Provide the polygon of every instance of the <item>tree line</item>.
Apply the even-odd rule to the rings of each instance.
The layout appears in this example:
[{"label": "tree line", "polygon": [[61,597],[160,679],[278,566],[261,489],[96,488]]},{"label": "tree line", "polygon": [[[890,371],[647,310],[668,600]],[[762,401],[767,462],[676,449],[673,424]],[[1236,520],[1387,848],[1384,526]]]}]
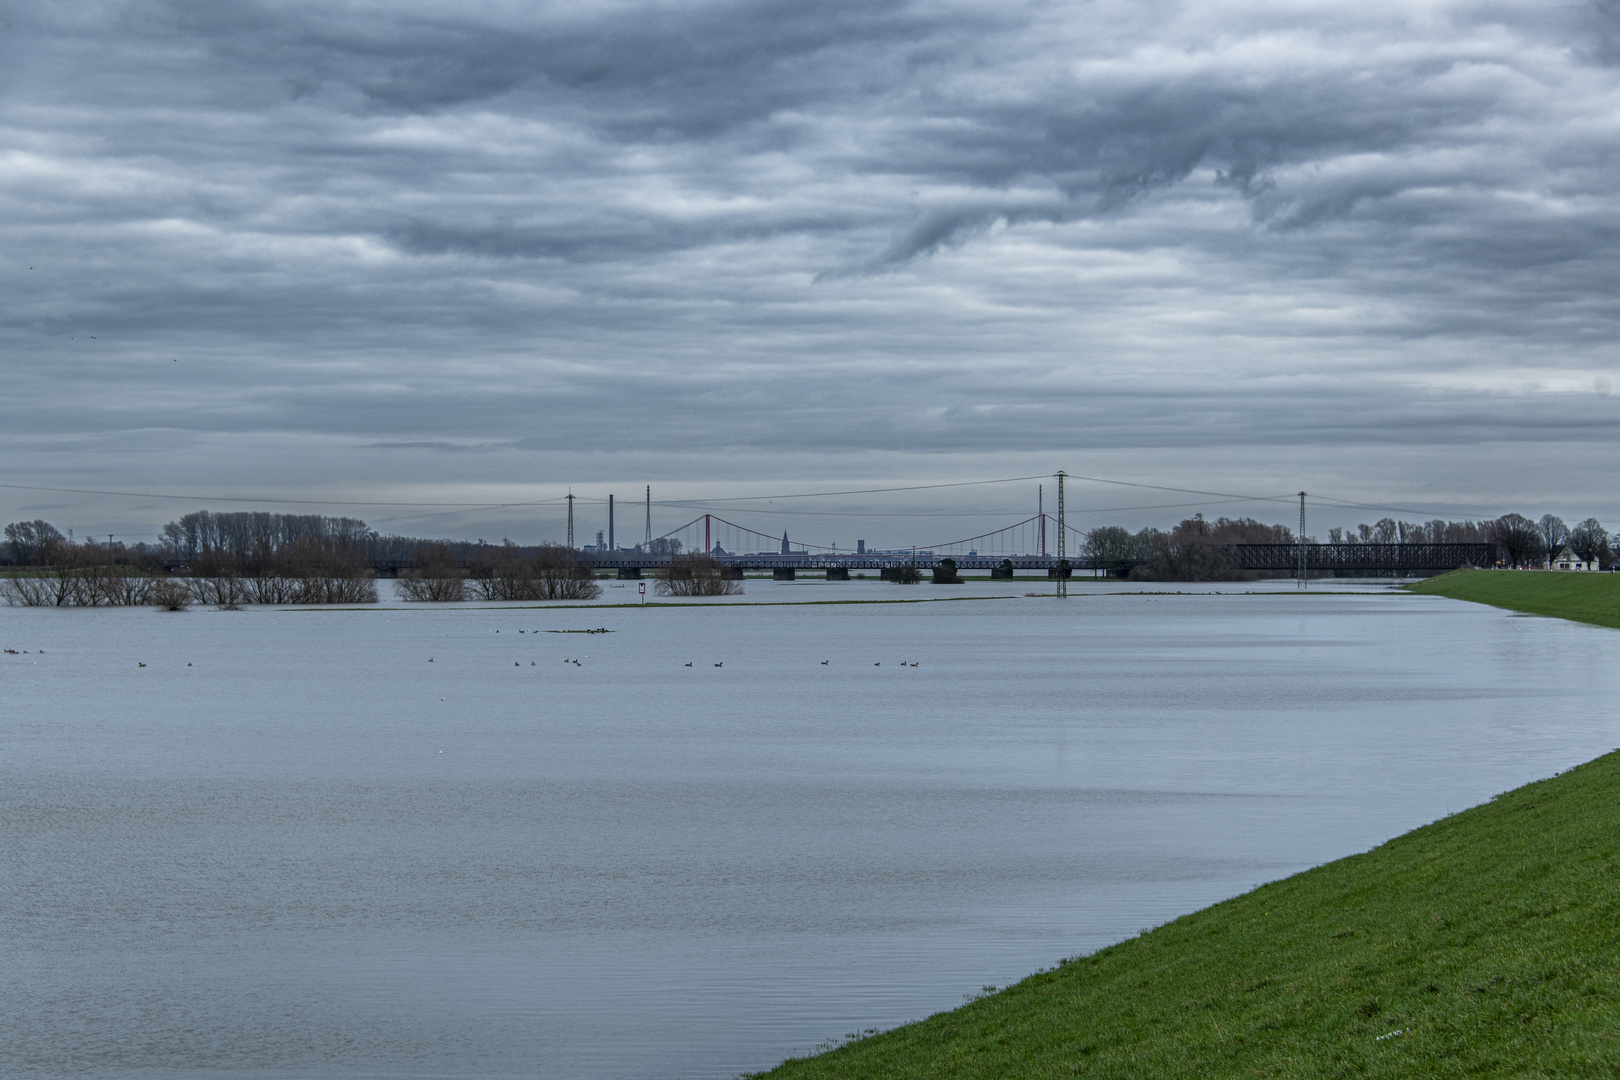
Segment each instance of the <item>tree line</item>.
[{"label": "tree line", "polygon": [[[455,602],[472,598],[494,601],[589,600],[601,595],[594,567],[580,559],[579,553],[562,545],[545,545],[527,550],[508,543],[496,548],[481,548],[472,560],[462,560],[448,545],[421,545],[414,553],[412,566],[400,574],[399,594],[408,601]],[[694,553],[684,555],[666,548],[675,558],[655,573],[655,591],[664,596],[718,596],[742,593],[742,586],[719,561]]]},{"label": "tree line", "polygon": [[[527,547],[379,535],[358,518],[254,512],[210,512],[193,512],[162,526],[160,544],[74,541],[43,519],[6,525],[0,563],[23,569],[0,580],[0,600],[26,606],[99,606],[154,604],[175,609],[195,604],[230,608],[248,604],[319,604],[374,603],[379,599],[372,566],[377,562],[406,563],[397,587],[407,600],[444,602],[471,599],[495,601],[586,600],[601,595],[594,570],[574,549],[552,544]],[[722,595],[741,590],[718,563],[699,555],[681,556],[679,540],[654,540],[652,553],[678,556],[659,576],[658,592],[668,595]]]},{"label": "tree line", "polygon": [[[1146,528],[1134,533],[1119,526],[1102,526],[1088,532],[1082,553],[1115,576],[1146,581],[1247,580],[1262,575],[1242,569],[1235,544],[1295,544],[1295,533],[1286,525],[1267,525],[1251,518],[1206,520],[1198,514],[1168,530]],[[1605,569],[1620,567],[1620,535],[1611,536],[1597,519],[1589,518],[1572,527],[1552,513],[1534,521],[1515,512],[1492,520],[1407,522],[1389,518],[1350,529],[1330,528],[1327,543],[1350,545],[1373,544],[1480,543],[1491,545],[1495,564],[1516,568],[1543,566],[1567,548],[1581,560],[1593,562]]]},{"label": "tree line", "polygon": [[369,559],[355,535],[355,519],[325,519],[327,527],[285,529],[271,534],[222,531],[209,518],[253,517],[276,518],[290,515],[193,515],[164,527],[164,545],[101,543],[93,538],[74,542],[44,520],[13,523],[5,527],[7,562],[28,570],[9,575],[0,584],[0,599],[27,606],[112,606],[154,604],[177,609],[195,603],[231,608],[250,603],[273,604],[371,603],[378,599]]},{"label": "tree line", "polygon": [[[376,603],[373,562],[408,563],[399,582],[400,594],[409,600],[584,600],[600,595],[593,569],[574,551],[558,544],[527,547],[380,535],[356,518],[269,513],[197,511],[164,525],[159,545],[71,540],[43,519],[7,524],[0,562],[28,570],[0,581],[0,597],[13,604],[68,606],[193,603],[229,607],[245,604]],[[1242,580],[1261,576],[1242,568],[1234,545],[1295,543],[1292,529],[1247,518],[1208,520],[1197,514],[1168,530],[1101,526],[1087,534],[1082,554],[1116,576],[1149,581]],[[1535,520],[1512,512],[1494,520],[1405,522],[1390,518],[1351,529],[1330,529],[1328,542],[1338,544],[1482,543],[1491,545],[1495,564],[1511,567],[1543,566],[1564,549],[1605,569],[1620,567],[1620,535],[1611,536],[1595,517],[1571,527],[1552,513]],[[741,588],[718,562],[696,553],[681,555],[678,540],[653,542],[652,553],[680,556],[658,574],[658,591],[665,595],[723,595]]]}]

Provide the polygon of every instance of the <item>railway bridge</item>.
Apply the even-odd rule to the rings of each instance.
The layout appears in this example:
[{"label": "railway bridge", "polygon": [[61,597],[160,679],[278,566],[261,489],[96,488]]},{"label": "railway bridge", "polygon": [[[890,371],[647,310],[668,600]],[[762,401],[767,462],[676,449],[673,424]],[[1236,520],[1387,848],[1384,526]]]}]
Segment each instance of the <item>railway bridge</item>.
[{"label": "railway bridge", "polygon": [[[1105,577],[1130,571],[1130,564],[1080,557],[1062,559],[1052,554],[944,553],[936,550],[861,552],[730,553],[721,549],[711,557],[735,573],[771,571],[776,578],[791,579],[801,573],[817,573],[844,579],[853,571],[883,574],[907,566],[927,573],[938,569],[943,561],[950,558],[958,571],[1040,573],[1060,578],[1082,573]],[[1336,544],[1303,544],[1307,574],[1312,577],[1430,576],[1467,566],[1485,567],[1494,563],[1491,545],[1482,543]],[[1240,544],[1229,546],[1236,564],[1244,571],[1275,577],[1292,577],[1298,573],[1301,544]],[[580,561],[600,572],[615,573],[626,580],[655,575],[679,556],[630,550],[600,551],[580,550]],[[373,568],[379,577],[395,577],[416,565],[410,559],[374,561]],[[476,573],[477,562],[468,561],[464,566]]]}]

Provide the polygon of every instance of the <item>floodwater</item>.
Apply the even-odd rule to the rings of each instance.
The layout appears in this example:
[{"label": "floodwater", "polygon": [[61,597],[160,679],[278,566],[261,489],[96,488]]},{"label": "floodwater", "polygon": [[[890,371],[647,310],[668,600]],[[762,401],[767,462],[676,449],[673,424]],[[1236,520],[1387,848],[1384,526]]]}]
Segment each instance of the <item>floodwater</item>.
[{"label": "floodwater", "polygon": [[[567,609],[389,605],[357,610],[1,610],[0,703],[0,1070],[15,1076],[727,1078],[857,1031],[904,1023],[1263,882],[1354,851],[1620,745],[1616,632],[1374,588],[1357,595],[1233,595],[1242,585],[1174,596],[1077,583],[1069,600],[1011,595],[1050,586],[1023,582],[963,585],[948,603]],[[935,586],[749,582],[743,601],[944,596]]]}]

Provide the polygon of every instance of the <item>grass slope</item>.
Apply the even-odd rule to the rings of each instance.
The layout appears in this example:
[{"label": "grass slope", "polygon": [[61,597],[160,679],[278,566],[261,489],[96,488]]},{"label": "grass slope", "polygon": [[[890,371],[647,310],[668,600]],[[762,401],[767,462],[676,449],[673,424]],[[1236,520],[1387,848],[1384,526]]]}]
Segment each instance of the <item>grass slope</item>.
[{"label": "grass slope", "polygon": [[1553,616],[1605,626],[1620,628],[1620,574],[1535,571],[1464,570],[1425,580],[1407,587],[1411,592],[1476,602],[1528,613]]},{"label": "grass slope", "polygon": [[811,1058],[791,1060],[766,1075],[779,1080],[844,1077],[1384,1077],[1620,1077],[1620,751],[1394,839],[1379,848],[1290,877],[1030,978],[966,1006]]}]

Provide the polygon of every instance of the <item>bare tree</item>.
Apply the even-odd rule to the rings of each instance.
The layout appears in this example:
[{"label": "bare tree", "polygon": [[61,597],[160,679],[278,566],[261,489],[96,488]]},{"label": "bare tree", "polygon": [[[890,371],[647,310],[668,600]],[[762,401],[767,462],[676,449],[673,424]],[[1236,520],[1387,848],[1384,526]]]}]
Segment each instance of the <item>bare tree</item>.
[{"label": "bare tree", "polygon": [[256,604],[273,605],[297,603],[301,592],[301,584],[294,568],[287,566],[284,560],[278,557],[256,575],[248,578],[243,581],[249,601]]},{"label": "bare tree", "polygon": [[220,548],[210,547],[199,552],[191,561],[192,576],[190,586],[195,602],[233,611],[251,599],[248,590],[239,573],[240,568],[237,560]]},{"label": "bare tree", "polygon": [[514,544],[508,542],[499,548],[483,549],[469,584],[478,599],[489,601],[533,601],[545,599],[544,590],[533,565]]},{"label": "bare tree", "polygon": [[743,590],[741,583],[726,576],[726,567],[713,558],[703,555],[690,554],[676,557],[660,573],[654,590],[661,596],[717,596],[741,594]]},{"label": "bare tree", "polygon": [[1504,560],[1509,566],[1517,567],[1533,561],[1539,556],[1543,548],[1540,530],[1536,523],[1517,513],[1510,513],[1497,519],[1493,527],[1494,539]]},{"label": "bare tree", "polygon": [[33,521],[12,523],[5,526],[4,531],[14,564],[28,566],[44,565],[49,563],[55,550],[67,544],[66,538],[54,527],[45,521],[37,519]]},{"label": "bare tree", "polygon": [[1549,559],[1556,556],[1569,540],[1571,532],[1562,519],[1549,513],[1544,515],[1537,524],[1540,539],[1545,556]]},{"label": "bare tree", "polygon": [[399,592],[406,600],[426,602],[458,602],[466,599],[466,571],[461,567],[453,549],[447,545],[437,544],[418,547],[414,559],[416,566],[402,573],[398,585]]},{"label": "bare tree", "polygon": [[53,580],[39,575],[17,575],[7,577],[0,581],[0,596],[8,605],[34,607],[56,606],[57,600]]},{"label": "bare tree", "polygon": [[340,536],[308,536],[289,546],[287,556],[291,568],[297,571],[297,591],[293,602],[303,604],[334,604],[377,603],[378,596],[370,565],[361,547],[351,539]]},{"label": "bare tree", "polygon": [[84,590],[90,603],[112,606],[141,606],[147,602],[147,595],[152,583],[152,577],[126,562],[119,562],[119,548],[109,545],[104,547],[91,541],[82,546],[80,554],[81,572]]},{"label": "bare tree", "polygon": [[1255,575],[1242,569],[1233,546],[1240,543],[1291,543],[1294,535],[1287,527],[1265,525],[1253,519],[1219,519],[1209,523],[1200,514],[1181,522],[1169,533],[1145,529],[1137,538],[1143,547],[1143,559],[1130,573],[1132,580],[1187,581],[1236,580],[1252,579]]},{"label": "bare tree", "polygon": [[1121,526],[1102,526],[1088,532],[1082,554],[1095,565],[1103,567],[1113,577],[1125,577],[1144,558],[1146,543],[1145,534],[1132,534]]},{"label": "bare tree", "polygon": [[1572,551],[1583,561],[1600,561],[1608,552],[1610,539],[1606,530],[1596,518],[1588,518],[1577,525],[1570,532],[1568,544]]},{"label": "bare tree", "polygon": [[591,567],[581,562],[577,552],[563,545],[542,545],[531,557],[514,545],[508,543],[486,553],[470,582],[473,591],[482,599],[496,601],[582,600],[595,598],[600,592]]},{"label": "bare tree", "polygon": [[539,546],[534,560],[538,576],[545,588],[545,598],[552,600],[594,600],[602,591],[596,581],[594,569],[580,560],[577,552],[564,545],[551,544]]},{"label": "bare tree", "polygon": [[147,593],[147,603],[171,611],[185,610],[192,601],[191,591],[184,582],[173,579],[162,579],[153,583]]}]

